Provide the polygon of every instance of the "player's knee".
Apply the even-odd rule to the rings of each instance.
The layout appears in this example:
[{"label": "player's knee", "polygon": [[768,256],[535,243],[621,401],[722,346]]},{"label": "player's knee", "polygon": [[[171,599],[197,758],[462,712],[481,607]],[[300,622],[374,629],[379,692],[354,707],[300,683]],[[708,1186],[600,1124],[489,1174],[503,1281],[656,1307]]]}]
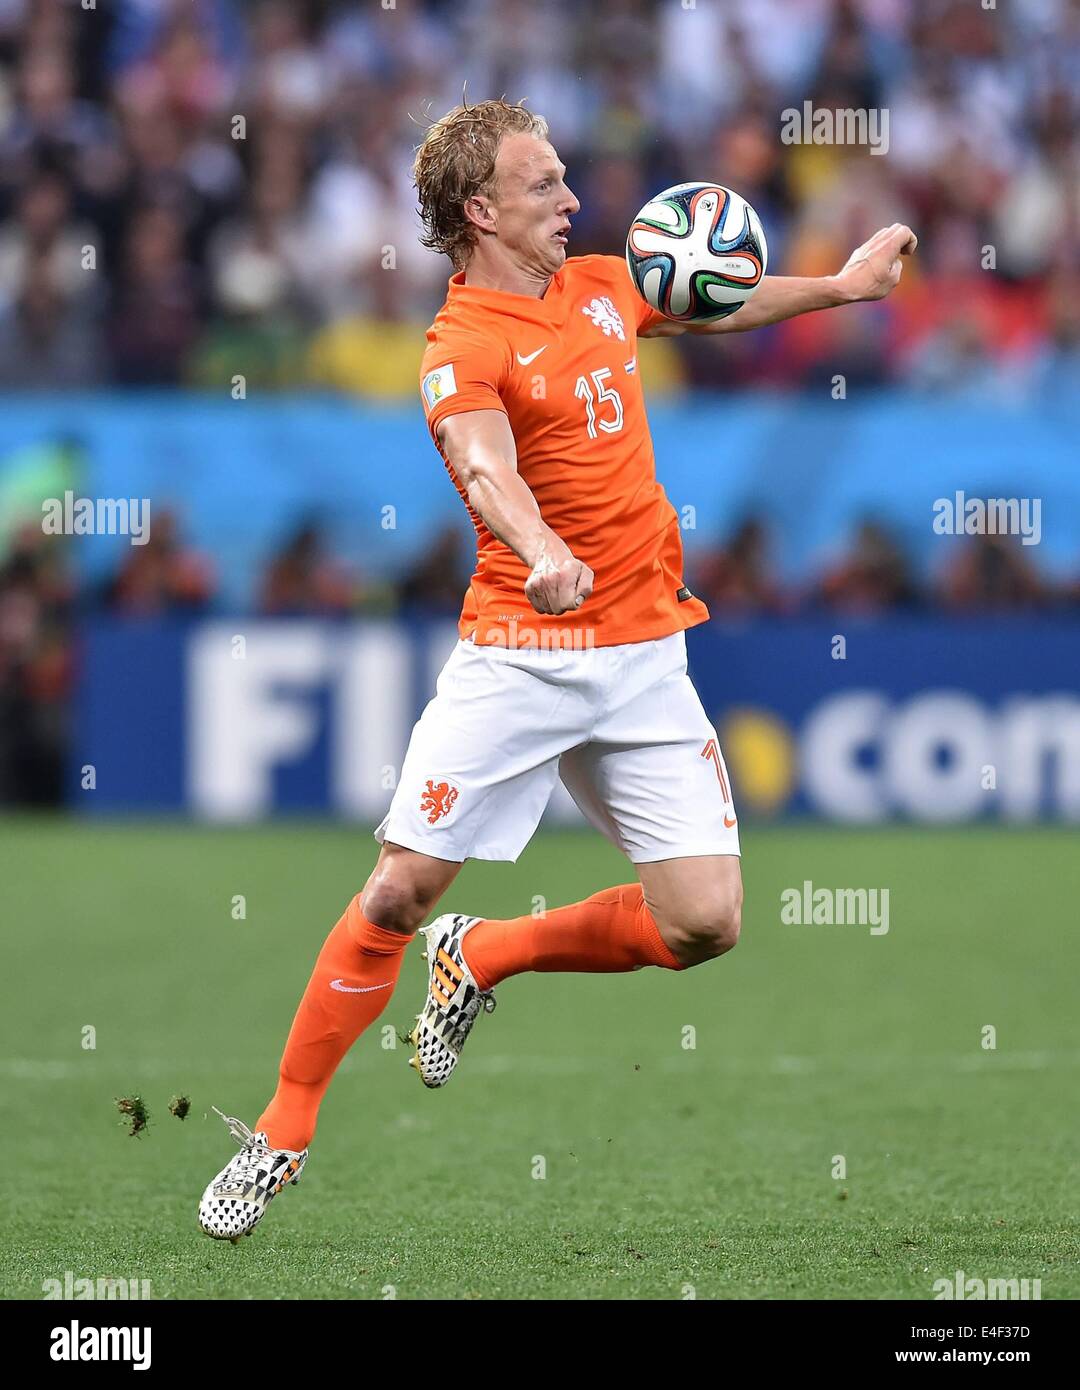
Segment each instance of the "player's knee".
[{"label": "player's knee", "polygon": [[437,898],[417,876],[409,872],[408,866],[400,864],[379,865],[372,874],[361,895],[361,910],[368,921],[387,930],[409,933],[415,932],[429,913]]},{"label": "player's knee", "polygon": [[738,943],[741,927],[742,889],[738,886],[715,891],[679,915],[664,935],[672,951],[684,965],[695,965],[722,955],[731,950]]}]

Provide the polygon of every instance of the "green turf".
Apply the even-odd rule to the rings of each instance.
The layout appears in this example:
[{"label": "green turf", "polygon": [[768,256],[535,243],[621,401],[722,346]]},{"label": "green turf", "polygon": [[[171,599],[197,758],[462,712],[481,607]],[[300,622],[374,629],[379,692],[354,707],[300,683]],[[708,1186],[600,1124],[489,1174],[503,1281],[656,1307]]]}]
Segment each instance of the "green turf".
[{"label": "green turf", "polygon": [[[1043,1299],[1080,1296],[1076,1126],[1080,864],[1075,831],[920,831],[746,830],[744,940],[731,956],[684,974],[520,977],[501,986],[497,1014],[481,1020],[459,1073],[445,1092],[427,1093],[406,1065],[407,1049],[383,1050],[378,1030],[363,1037],[331,1089],[303,1184],[281,1196],[253,1237],[236,1246],[208,1242],[193,1224],[198,1195],[233,1147],[211,1104],[252,1121],[268,1095],[285,1031],[319,943],[374,859],[374,841],[361,831],[312,825],[230,830],[135,824],[96,826],[19,819],[0,822],[4,933],[2,1079],[5,1193],[2,1261],[5,1296],[40,1297],[44,1278],[114,1276],[149,1279],[155,1297],[294,1298],[661,1298],[776,1297],[930,1298],[937,1277],[1041,1278]],[[467,865],[446,906],[492,916],[527,912],[536,893],[555,906],[630,877],[624,862],[594,836],[540,836],[516,865]],[[859,926],[781,926],[780,892],[807,879],[818,885],[890,888],[890,933],[876,938]],[[423,1000],[423,963],[414,947],[383,1022],[404,1026]],[[130,1140],[118,1126],[113,1097],[140,1091],[152,1114],[147,1134]],[[166,1113],[173,1093],[190,1094],[193,1112],[183,1124]],[[247,895],[247,921],[230,916],[235,894]],[[996,1051],[979,1046],[986,1024],[997,1028]],[[96,1050],[81,1048],[82,1026],[96,1027]],[[832,1178],[833,1155],[845,1156],[847,1177]],[[696,1049],[681,1046],[685,1026],[696,1028]]]}]

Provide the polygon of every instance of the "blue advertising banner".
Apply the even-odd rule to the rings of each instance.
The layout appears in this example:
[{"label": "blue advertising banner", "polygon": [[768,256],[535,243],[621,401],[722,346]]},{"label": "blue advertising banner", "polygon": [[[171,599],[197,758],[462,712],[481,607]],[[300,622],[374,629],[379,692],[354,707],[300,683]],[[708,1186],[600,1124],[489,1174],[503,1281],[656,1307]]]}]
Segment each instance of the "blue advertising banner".
[{"label": "blue advertising banner", "polygon": [[[1080,820],[1080,623],[1059,618],[950,622],[938,619],[859,622],[835,617],[731,626],[717,620],[687,634],[691,673],[722,741],[741,815],[809,815],[867,825],[903,818],[923,822]],[[386,810],[413,722],[434,689],[436,675],[456,639],[455,625],[240,619],[170,624],[94,621],[85,626],[69,784],[72,805],[90,815],[163,810],[223,821],[310,812],[376,822]],[[549,811],[554,819],[576,819],[577,811],[561,788]]]},{"label": "blue advertising banner", "polygon": [[[0,552],[8,527],[42,519],[43,498],[70,511],[77,501],[132,509],[150,529],[167,511],[175,514],[184,540],[211,557],[219,571],[221,603],[226,611],[252,607],[265,566],[302,519],[317,519],[332,551],[369,576],[398,575],[423,554],[443,527],[457,527],[471,545],[471,526],[426,431],[420,405],[391,408],[339,397],[279,397],[234,401],[226,395],[107,394],[0,398],[4,427],[0,448]],[[688,551],[718,543],[748,514],[768,517],[778,578],[797,582],[839,552],[862,520],[871,516],[886,526],[921,574],[929,574],[953,552],[934,525],[942,503],[954,507],[956,497],[1018,499],[1038,508],[1037,564],[1050,578],[1071,579],[1080,570],[1080,470],[1075,466],[1080,404],[1066,396],[1037,406],[994,401],[976,404],[890,391],[838,402],[769,394],[653,401],[648,409],[660,482],[678,511]],[[123,561],[132,540],[114,528],[81,535],[73,556],[85,584],[98,585]]]}]

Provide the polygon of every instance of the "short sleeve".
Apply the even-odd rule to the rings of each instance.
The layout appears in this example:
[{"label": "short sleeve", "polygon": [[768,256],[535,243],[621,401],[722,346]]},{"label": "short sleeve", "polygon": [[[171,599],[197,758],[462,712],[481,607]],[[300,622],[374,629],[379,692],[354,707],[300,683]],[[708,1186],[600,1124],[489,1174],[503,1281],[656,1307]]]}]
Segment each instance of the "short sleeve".
[{"label": "short sleeve", "polygon": [[433,344],[422,365],[421,394],[428,427],[433,439],[437,441],[437,428],[445,417],[470,411],[494,409],[507,413],[500,393],[505,377],[505,365],[497,346],[462,339],[460,346],[453,343]]},{"label": "short sleeve", "polygon": [[670,322],[668,318],[646,302],[635,290],[637,296],[639,309],[636,328],[637,336],[641,336],[658,324]]},{"label": "short sleeve", "polygon": [[655,309],[642,297],[632,279],[625,258],[612,256],[612,261],[616,261],[621,269],[622,278],[630,287],[636,312],[635,331],[639,336],[657,324],[669,321],[666,316]]}]

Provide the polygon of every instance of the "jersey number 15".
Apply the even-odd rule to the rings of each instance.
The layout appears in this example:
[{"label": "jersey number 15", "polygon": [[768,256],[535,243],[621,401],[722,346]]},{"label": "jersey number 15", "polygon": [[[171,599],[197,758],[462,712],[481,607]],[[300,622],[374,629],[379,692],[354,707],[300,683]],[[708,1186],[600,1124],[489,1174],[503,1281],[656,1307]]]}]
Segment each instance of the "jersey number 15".
[{"label": "jersey number 15", "polygon": [[[585,400],[587,419],[587,431],[590,438],[598,438],[598,428],[609,435],[622,429],[624,420],[623,402],[616,388],[605,384],[611,373],[611,369],[602,368],[592,371],[589,377],[581,375],[575,384],[575,397]],[[611,402],[614,413],[611,418],[597,420],[597,402]]]}]

